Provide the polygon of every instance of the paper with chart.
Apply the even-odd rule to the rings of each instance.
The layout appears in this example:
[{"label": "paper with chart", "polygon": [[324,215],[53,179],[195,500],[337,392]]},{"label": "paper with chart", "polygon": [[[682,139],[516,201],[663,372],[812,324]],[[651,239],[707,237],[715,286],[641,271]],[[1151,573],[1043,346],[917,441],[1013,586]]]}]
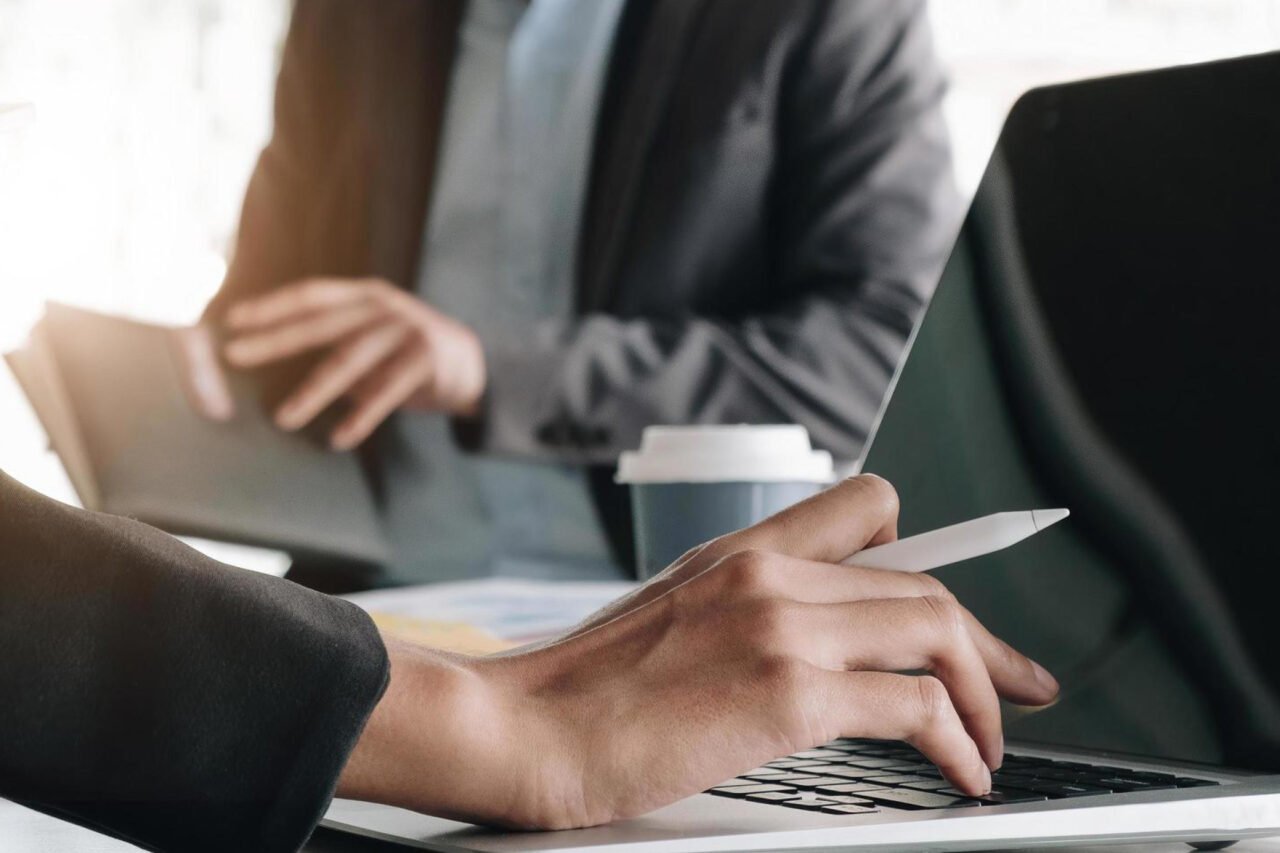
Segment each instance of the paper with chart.
[{"label": "paper with chart", "polygon": [[[441,648],[479,653],[551,636],[570,628],[606,604],[636,588],[637,583],[624,581],[570,582],[500,578],[487,578],[479,580],[363,592],[345,597],[372,614],[382,629]],[[503,643],[488,649],[475,630]]]}]

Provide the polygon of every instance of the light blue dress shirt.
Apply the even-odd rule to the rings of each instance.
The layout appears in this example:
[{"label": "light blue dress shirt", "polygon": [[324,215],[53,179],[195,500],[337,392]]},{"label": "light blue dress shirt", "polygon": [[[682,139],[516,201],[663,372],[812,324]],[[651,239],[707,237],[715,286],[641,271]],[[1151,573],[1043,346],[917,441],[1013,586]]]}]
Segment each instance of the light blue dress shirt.
[{"label": "light blue dress shirt", "polygon": [[[517,342],[566,323],[573,308],[575,260],[597,114],[622,0],[468,0],[450,86],[418,286],[421,298],[473,327],[484,341]],[[572,577],[616,577],[621,571],[613,562],[582,471],[574,466],[473,456],[458,450],[444,417],[403,413],[392,420],[380,456],[389,531],[398,555],[390,581],[416,582],[491,574]]]}]

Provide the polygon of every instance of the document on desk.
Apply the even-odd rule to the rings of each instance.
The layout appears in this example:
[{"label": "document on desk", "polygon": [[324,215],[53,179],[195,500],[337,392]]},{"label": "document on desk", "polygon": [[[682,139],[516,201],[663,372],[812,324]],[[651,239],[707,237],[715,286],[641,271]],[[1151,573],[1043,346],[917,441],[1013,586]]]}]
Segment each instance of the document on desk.
[{"label": "document on desk", "polygon": [[627,581],[571,582],[501,578],[486,578],[477,580],[380,590],[353,594],[345,597],[389,625],[388,617],[401,620],[418,620],[428,626],[440,623],[469,626],[509,645],[516,645],[552,636],[572,627],[603,606],[636,588],[636,583]]}]

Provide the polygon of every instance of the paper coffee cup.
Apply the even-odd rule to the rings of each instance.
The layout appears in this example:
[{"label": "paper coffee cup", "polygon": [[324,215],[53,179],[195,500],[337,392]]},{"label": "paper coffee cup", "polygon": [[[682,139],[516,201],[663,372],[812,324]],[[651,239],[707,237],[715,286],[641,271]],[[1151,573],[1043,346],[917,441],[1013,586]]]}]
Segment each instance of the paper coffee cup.
[{"label": "paper coffee cup", "polygon": [[641,580],[653,576],[693,546],[754,523],[821,490],[836,478],[831,454],[812,448],[806,428],[796,425],[735,425],[727,426],[656,426],[645,428],[640,449],[621,454],[616,480],[631,487],[638,573]]}]

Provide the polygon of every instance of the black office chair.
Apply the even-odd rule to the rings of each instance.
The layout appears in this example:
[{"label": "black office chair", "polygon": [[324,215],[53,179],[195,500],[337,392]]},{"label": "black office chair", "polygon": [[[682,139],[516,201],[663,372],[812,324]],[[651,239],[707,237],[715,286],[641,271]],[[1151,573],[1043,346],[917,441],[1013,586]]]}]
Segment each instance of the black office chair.
[{"label": "black office chair", "polygon": [[[1133,685],[1111,677],[1107,691],[1055,719],[1053,711],[1011,724],[1058,739],[1072,726],[1140,725],[1144,717],[1186,741],[1185,753],[1218,751],[1231,764],[1266,767],[1280,762],[1280,649],[1273,626],[1280,624],[1274,512],[1280,509],[1280,432],[1272,425],[1272,396],[1280,390],[1280,100],[1280,53],[1252,58],[1047,88],[1026,95],[1012,113],[950,263],[897,384],[913,399],[892,401],[873,443],[867,467],[894,478],[903,494],[906,532],[949,521],[942,508],[971,507],[970,513],[1061,503],[1073,508],[1072,522],[1037,538],[1031,570],[1017,551],[988,558],[945,576],[992,626],[1067,670],[1067,690],[1109,666],[1128,667]],[[1197,702],[1212,721],[1216,746],[1198,742]],[[1073,635],[1044,636],[1065,615],[1086,625]],[[1055,602],[1033,600],[1062,576],[1079,579],[1081,590],[1062,582]],[[957,481],[999,480],[958,488]]]}]

